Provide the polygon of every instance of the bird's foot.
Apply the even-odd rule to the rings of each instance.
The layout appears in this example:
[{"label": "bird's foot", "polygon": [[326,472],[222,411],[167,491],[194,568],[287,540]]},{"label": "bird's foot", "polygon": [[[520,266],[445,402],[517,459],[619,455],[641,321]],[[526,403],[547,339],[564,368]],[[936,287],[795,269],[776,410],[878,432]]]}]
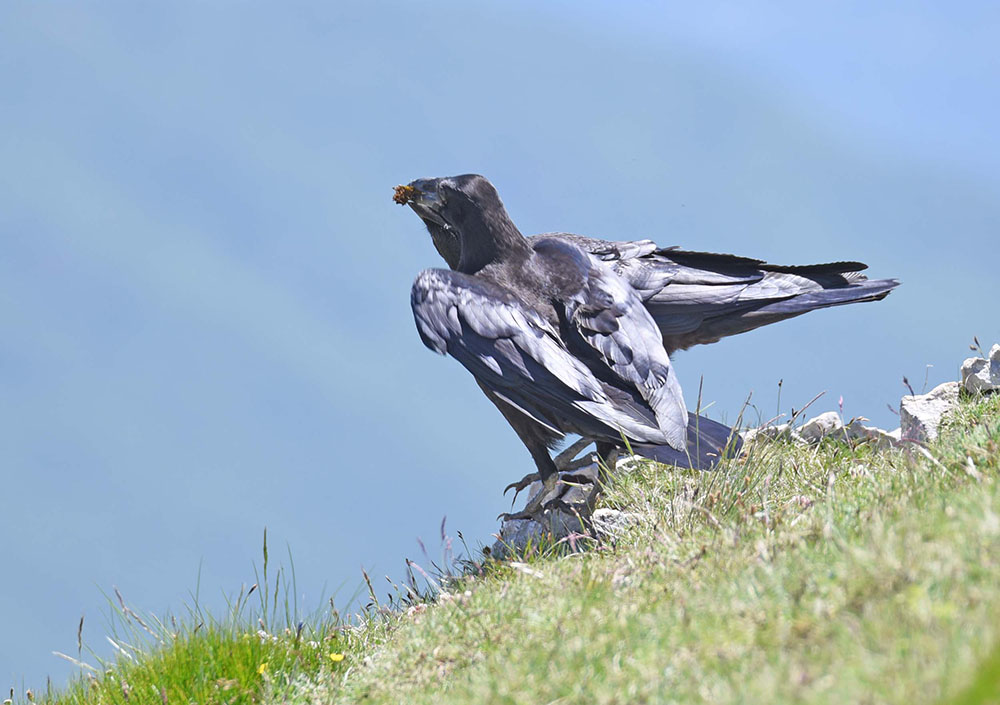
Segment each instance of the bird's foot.
[{"label": "bird's foot", "polygon": [[514,488],[515,492],[511,502],[516,501],[518,494],[535,482],[540,480],[540,475],[536,472],[525,476],[519,481],[509,484],[503,491],[503,495],[506,495],[508,491]]},{"label": "bird's foot", "polygon": [[[505,521],[520,519],[528,519],[543,523],[546,512],[559,511],[571,516],[586,517],[591,513],[600,491],[600,484],[595,477],[585,474],[562,473],[549,476],[543,483],[541,489],[534,494],[523,509],[518,512],[499,514],[498,519]],[[582,502],[577,494],[572,501],[568,501],[571,491],[591,484],[592,489],[584,493]]]},{"label": "bird's foot", "polygon": [[[557,472],[550,475],[539,490],[533,494],[525,508],[519,512],[502,514],[497,517],[505,521],[513,519],[530,519],[539,520],[546,511],[559,510],[571,514],[579,514],[582,508],[587,514],[593,507],[590,498],[598,493],[597,488],[586,494],[584,502],[579,502],[579,498],[571,502],[565,501],[569,492],[574,488],[586,485],[593,485],[595,489],[599,483],[599,472],[597,459],[593,452],[587,452],[579,457],[575,457],[593,442],[587,439],[580,439],[561,452],[553,459]],[[514,489],[513,504],[521,492],[537,482],[541,482],[541,476],[536,471],[505,487],[504,494]]]},{"label": "bird's foot", "polygon": [[596,501],[599,491],[595,488],[592,492],[588,493],[587,500],[580,502],[566,502],[561,496],[543,503],[530,504],[520,511],[511,513],[503,513],[497,516],[502,523],[514,520],[530,520],[544,525],[549,517],[556,513],[564,514],[569,517],[574,517],[582,522],[582,526],[589,526],[589,518],[593,510],[593,504],[590,500],[592,496]]},{"label": "bird's foot", "polygon": [[497,518],[502,522],[506,522],[514,520],[531,520],[540,523],[544,523],[546,515],[553,511],[564,511],[568,514],[574,514],[576,511],[573,506],[560,499],[555,499],[548,502],[534,506],[527,506],[520,511],[516,512],[499,514]]},{"label": "bird's foot", "polygon": [[[560,498],[567,488],[560,487],[561,483],[558,474],[552,474],[543,481],[541,489],[531,497],[522,511],[514,513],[503,513],[497,516],[499,520],[506,521],[517,519],[538,519],[546,510],[547,501],[552,494],[558,492],[556,498]],[[518,484],[514,482],[515,486],[522,483],[526,486],[538,479],[536,474],[535,480],[529,480],[530,476],[524,477]]]},{"label": "bird's foot", "polygon": [[[554,465],[563,478],[571,482],[589,482],[593,479],[585,474],[570,474],[577,470],[593,465],[596,461],[591,452],[579,457],[575,456],[593,442],[587,439],[580,439],[560,452],[553,460]],[[526,475],[520,480],[510,484],[503,489],[504,496],[511,490],[515,491],[513,499],[516,500],[518,494],[535,482],[541,481],[539,473],[535,472]]]}]

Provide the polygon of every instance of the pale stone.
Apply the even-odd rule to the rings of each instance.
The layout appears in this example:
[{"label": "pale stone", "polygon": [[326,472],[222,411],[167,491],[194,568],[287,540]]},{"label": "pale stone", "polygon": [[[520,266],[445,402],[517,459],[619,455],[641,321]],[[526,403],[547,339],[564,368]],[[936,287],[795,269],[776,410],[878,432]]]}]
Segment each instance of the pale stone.
[{"label": "pale stone", "polygon": [[979,357],[967,358],[961,366],[961,382],[964,389],[970,393],[985,393],[1000,390],[1000,344],[994,344],[990,350],[988,359]]},{"label": "pale stone", "polygon": [[795,429],[793,429],[790,423],[784,423],[782,424],[765,426],[758,428],[745,429],[739,433],[745,443],[749,443],[758,438],[764,438],[772,440],[788,440],[797,444],[802,444],[806,442]]},{"label": "pale stone", "polygon": [[972,394],[976,394],[994,391],[997,387],[991,382],[991,361],[980,357],[966,358],[961,367],[961,384],[966,391]]},{"label": "pale stone", "polygon": [[958,405],[958,397],[961,386],[960,382],[948,382],[940,385],[927,394],[902,397],[900,405],[902,440],[925,442],[936,440],[938,434],[938,429],[943,417]]},{"label": "pale stone", "polygon": [[811,419],[804,424],[798,430],[799,435],[805,440],[810,443],[815,443],[826,437],[836,433],[840,433],[844,428],[842,420],[840,416],[837,412],[830,411],[819,415]]},{"label": "pale stone", "polygon": [[616,471],[619,473],[623,473],[632,471],[636,469],[644,463],[651,462],[639,455],[621,455],[616,462]]},{"label": "pale stone", "polygon": [[866,442],[879,449],[891,448],[899,444],[899,430],[890,432],[877,427],[865,426],[862,422],[867,419],[860,418],[852,420],[844,429],[845,434],[849,440],[853,441]]},{"label": "pale stone", "polygon": [[625,529],[630,526],[637,523],[640,519],[638,514],[618,510],[609,508],[599,508],[594,511],[592,517],[593,528],[599,536],[614,536],[621,533]]}]

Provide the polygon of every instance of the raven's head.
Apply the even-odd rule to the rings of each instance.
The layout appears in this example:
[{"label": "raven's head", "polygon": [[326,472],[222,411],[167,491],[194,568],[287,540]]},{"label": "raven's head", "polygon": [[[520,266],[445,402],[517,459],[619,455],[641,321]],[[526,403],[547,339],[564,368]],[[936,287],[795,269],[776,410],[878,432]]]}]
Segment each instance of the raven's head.
[{"label": "raven's head", "polygon": [[409,205],[425,224],[438,251],[452,269],[459,269],[464,248],[470,254],[476,241],[495,239],[500,232],[517,231],[510,220],[495,188],[486,178],[475,174],[450,177],[418,179],[405,186],[396,186],[393,200],[401,205]]}]

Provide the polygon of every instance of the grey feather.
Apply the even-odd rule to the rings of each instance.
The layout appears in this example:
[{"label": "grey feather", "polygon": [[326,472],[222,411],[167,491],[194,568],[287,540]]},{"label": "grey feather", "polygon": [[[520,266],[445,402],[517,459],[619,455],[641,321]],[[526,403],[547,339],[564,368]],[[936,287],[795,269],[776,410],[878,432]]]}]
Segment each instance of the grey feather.
[{"label": "grey feather", "polygon": [[895,279],[869,280],[860,272],[867,267],[863,263],[847,261],[815,265],[793,266],[773,265],[760,260],[731,255],[685,251],[675,248],[649,248],[649,239],[633,242],[613,242],[566,233],[546,233],[528,239],[560,239],[583,248],[595,262],[609,262],[639,295],[661,331],[665,348],[669,352],[711,342],[781,320],[826,307],[881,299],[899,284]]},{"label": "grey feather", "polygon": [[452,270],[428,270],[417,276],[410,298],[419,335],[428,348],[455,358],[472,373],[485,393],[495,403],[531,453],[543,478],[556,471],[547,450],[566,433],[576,433],[612,448],[627,439],[639,452],[662,461],[707,468],[740,446],[727,427],[689,414],[668,354],[820,308],[883,298],[899,283],[892,279],[868,281],[858,261],[802,266],[777,266],[752,258],[658,247],[651,239],[615,242],[565,233],[550,233],[525,239],[509,217],[493,185],[479,175],[419,180],[397,190],[426,224],[436,248]]},{"label": "grey feather", "polygon": [[670,443],[671,436],[658,426],[656,413],[635,413],[635,408],[621,407],[610,396],[606,385],[568,351],[556,332],[544,318],[492,282],[460,273],[443,270],[426,270],[417,277],[410,295],[416,324],[426,345],[438,353],[443,349],[467,368],[485,386],[524,413],[549,426],[594,437],[618,439],[623,433],[639,442]]}]

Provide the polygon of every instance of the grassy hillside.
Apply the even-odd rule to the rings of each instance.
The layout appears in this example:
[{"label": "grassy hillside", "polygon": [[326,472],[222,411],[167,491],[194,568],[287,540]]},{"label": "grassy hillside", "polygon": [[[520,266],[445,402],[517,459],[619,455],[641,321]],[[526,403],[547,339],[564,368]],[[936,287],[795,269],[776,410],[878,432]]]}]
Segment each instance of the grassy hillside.
[{"label": "grassy hillside", "polygon": [[928,452],[880,451],[828,440],[816,448],[759,440],[746,458],[711,474],[668,471],[643,463],[615,479],[603,503],[634,514],[634,521],[616,537],[574,554],[567,543],[534,549],[517,561],[469,563],[466,576],[443,580],[443,593],[428,603],[416,603],[407,588],[396,587],[392,605],[370,603],[366,616],[352,625],[340,622],[334,611],[299,624],[284,614],[280,578],[260,576],[263,587],[235,601],[230,615],[216,622],[196,612],[179,624],[163,624],[123,611],[123,657],[107,672],[89,673],[64,692],[34,699],[57,703],[449,703],[642,703],[646,702],[971,703],[1000,701],[1000,556],[1000,396],[965,402]]}]

